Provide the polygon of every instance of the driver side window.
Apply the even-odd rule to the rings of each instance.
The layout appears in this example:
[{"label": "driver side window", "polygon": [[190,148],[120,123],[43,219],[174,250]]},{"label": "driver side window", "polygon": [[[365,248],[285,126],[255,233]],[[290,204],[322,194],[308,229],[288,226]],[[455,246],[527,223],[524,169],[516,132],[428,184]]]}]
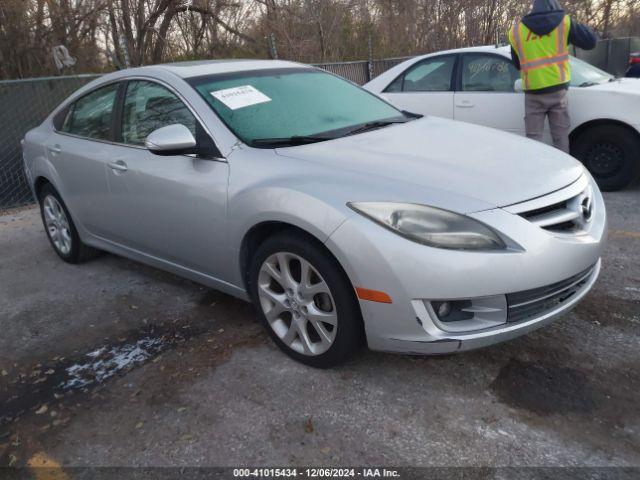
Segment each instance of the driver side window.
[{"label": "driver side window", "polygon": [[181,124],[187,127],[196,139],[196,120],[191,112],[178,97],[166,88],[153,82],[141,81],[131,81],[128,85],[124,105],[122,121],[122,137],[123,143],[139,146],[144,145],[145,140],[148,135],[159,128],[174,124]]},{"label": "driver side window", "polygon": [[468,54],[463,56],[462,83],[462,91],[471,92],[494,92],[513,93],[516,80],[520,78],[520,74],[511,61],[499,57],[495,55],[473,54]]}]

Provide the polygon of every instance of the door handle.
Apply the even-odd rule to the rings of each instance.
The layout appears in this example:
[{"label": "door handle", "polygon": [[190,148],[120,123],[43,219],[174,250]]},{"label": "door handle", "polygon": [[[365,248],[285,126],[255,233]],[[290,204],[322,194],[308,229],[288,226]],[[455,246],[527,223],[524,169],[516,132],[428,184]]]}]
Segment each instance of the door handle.
[{"label": "door handle", "polygon": [[475,106],[474,103],[468,100],[463,100],[456,103],[456,107],[461,108],[472,108]]},{"label": "door handle", "polygon": [[60,154],[62,150],[60,146],[56,144],[57,145],[49,146],[48,148],[51,153],[55,155]]},{"label": "door handle", "polygon": [[110,168],[115,171],[121,172],[125,172],[129,169],[128,168],[125,162],[121,160],[116,161],[108,163],[109,168]]}]

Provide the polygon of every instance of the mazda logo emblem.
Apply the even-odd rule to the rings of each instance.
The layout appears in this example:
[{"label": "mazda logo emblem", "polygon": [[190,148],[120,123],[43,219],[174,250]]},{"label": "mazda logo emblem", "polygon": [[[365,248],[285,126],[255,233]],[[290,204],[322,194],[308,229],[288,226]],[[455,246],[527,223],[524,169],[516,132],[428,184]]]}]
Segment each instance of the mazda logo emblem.
[{"label": "mazda logo emblem", "polygon": [[592,217],[593,211],[593,206],[592,201],[590,197],[585,197],[582,201],[580,206],[582,215],[585,221],[590,221]]}]

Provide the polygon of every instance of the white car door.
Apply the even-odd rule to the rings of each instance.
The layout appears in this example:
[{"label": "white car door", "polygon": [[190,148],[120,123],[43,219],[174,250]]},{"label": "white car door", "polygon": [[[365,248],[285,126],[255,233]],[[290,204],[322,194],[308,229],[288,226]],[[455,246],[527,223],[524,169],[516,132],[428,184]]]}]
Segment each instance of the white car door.
[{"label": "white car door", "polygon": [[520,78],[520,74],[510,60],[502,55],[486,53],[466,53],[461,56],[460,81],[454,97],[454,119],[503,130],[525,136],[524,113],[524,93],[515,91],[515,83]]},{"label": "white car door", "polygon": [[446,55],[425,59],[411,66],[388,86],[380,95],[399,108],[415,113],[426,115],[431,115],[453,119],[453,76],[455,69],[456,55]]}]

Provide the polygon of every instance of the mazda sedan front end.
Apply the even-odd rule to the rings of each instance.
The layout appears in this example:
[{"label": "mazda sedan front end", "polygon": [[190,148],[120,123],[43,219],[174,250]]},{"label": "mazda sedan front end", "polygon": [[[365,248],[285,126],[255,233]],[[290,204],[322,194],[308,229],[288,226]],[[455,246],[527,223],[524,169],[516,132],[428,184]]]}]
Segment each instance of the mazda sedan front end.
[{"label": "mazda sedan front end", "polygon": [[565,188],[526,202],[461,215],[417,205],[386,203],[356,205],[363,215],[343,224],[330,238],[330,247],[344,252],[355,270],[351,273],[372,288],[388,293],[393,303],[367,303],[362,306],[370,347],[387,351],[436,354],[474,349],[511,339],[546,325],[576,305],[589,291],[598,277],[601,266],[600,258],[606,222],[603,198],[586,171],[578,180]]}]

